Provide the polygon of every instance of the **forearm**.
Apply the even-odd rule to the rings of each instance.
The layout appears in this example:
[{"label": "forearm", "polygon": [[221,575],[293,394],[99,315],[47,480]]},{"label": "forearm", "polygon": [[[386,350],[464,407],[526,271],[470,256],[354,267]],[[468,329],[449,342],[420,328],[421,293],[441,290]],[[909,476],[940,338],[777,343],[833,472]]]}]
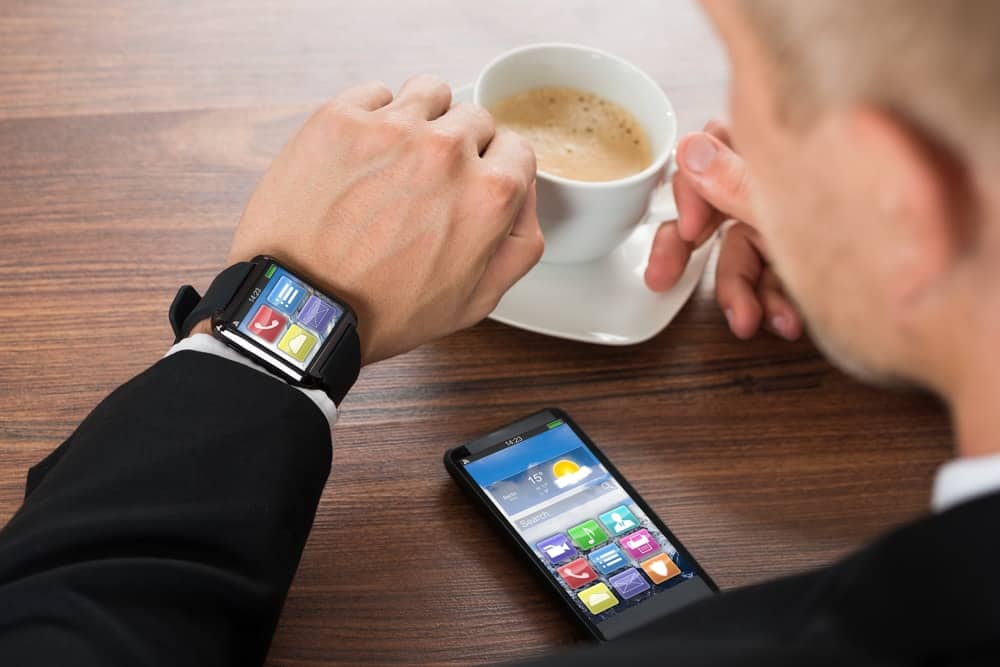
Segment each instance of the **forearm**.
[{"label": "forearm", "polygon": [[32,476],[32,487],[24,505],[0,534],[0,664],[259,664],[263,659],[312,522],[330,464],[329,426],[321,411],[300,392],[257,371],[211,355],[183,352],[169,357],[116,391],[95,409],[46,468]]}]

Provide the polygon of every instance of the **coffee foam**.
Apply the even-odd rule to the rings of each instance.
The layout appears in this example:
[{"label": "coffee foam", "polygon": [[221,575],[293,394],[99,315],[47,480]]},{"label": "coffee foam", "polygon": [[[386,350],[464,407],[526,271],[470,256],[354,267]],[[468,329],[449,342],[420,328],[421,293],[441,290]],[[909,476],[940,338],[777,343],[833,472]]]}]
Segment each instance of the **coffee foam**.
[{"label": "coffee foam", "polygon": [[547,87],[532,90],[506,98],[490,109],[498,126],[518,132],[532,144],[541,171],[566,178],[585,181],[606,181],[620,179],[641,171],[652,163],[652,153],[646,133],[629,111],[597,94],[566,87]]}]

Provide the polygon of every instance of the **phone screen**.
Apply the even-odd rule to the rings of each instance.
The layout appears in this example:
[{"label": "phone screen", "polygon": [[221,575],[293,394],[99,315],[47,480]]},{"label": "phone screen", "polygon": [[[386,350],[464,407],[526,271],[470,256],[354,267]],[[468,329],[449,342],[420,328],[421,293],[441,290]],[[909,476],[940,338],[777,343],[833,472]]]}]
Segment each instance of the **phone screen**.
[{"label": "phone screen", "polygon": [[672,536],[644,511],[642,502],[630,494],[597,455],[564,419],[557,418],[478,451],[467,451],[457,462],[494,505],[580,612],[606,639],[618,636],[689,602],[713,594],[714,586],[684,549],[670,540]]}]

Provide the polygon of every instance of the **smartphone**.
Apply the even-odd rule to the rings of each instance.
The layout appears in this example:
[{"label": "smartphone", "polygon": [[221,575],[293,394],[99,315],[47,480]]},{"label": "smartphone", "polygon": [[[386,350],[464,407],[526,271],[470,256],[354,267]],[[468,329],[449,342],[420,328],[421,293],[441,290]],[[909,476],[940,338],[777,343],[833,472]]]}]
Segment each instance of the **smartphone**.
[{"label": "smartphone", "polygon": [[617,638],[701,598],[709,597],[718,591],[711,578],[576,423],[565,412],[550,407],[445,453],[444,462],[448,471],[527,557],[536,572],[540,574],[593,636],[602,641]]}]

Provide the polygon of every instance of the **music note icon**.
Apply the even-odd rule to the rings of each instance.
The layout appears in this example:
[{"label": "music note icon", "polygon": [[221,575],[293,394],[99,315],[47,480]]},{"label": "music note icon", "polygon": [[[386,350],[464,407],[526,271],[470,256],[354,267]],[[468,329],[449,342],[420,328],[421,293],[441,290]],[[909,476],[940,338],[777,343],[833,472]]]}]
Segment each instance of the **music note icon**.
[{"label": "music note icon", "polygon": [[568,533],[576,546],[581,549],[590,549],[606,541],[609,537],[597,522],[591,519],[569,529]]}]

